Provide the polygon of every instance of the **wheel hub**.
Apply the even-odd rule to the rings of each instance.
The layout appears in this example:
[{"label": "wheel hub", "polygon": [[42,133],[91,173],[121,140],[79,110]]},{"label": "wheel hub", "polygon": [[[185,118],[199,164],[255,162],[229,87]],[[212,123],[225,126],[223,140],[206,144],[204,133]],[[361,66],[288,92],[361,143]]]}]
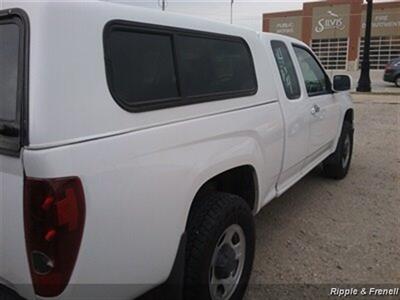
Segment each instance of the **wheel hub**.
[{"label": "wheel hub", "polygon": [[224,244],[218,252],[216,261],[214,267],[215,276],[219,279],[225,279],[229,277],[236,269],[238,265],[238,260],[236,260],[235,256],[235,252],[232,247],[227,244]]},{"label": "wheel hub", "polygon": [[346,168],[349,162],[350,158],[350,150],[351,146],[350,137],[347,135],[344,142],[343,151],[341,162],[342,162],[342,167],[345,168]]},{"label": "wheel hub", "polygon": [[209,287],[211,298],[213,300],[228,300],[234,293],[240,281],[244,267],[246,255],[246,240],[243,229],[238,224],[234,224],[229,226],[220,237],[215,248],[209,271]]}]

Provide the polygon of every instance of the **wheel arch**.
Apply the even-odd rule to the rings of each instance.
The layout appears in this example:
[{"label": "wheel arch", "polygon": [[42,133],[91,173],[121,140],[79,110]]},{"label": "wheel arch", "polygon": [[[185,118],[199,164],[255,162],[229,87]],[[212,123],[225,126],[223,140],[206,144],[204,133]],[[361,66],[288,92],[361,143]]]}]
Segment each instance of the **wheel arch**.
[{"label": "wheel arch", "polygon": [[[137,299],[138,300],[151,300],[165,297],[167,295],[168,299],[183,299],[183,285],[186,259],[185,261],[186,254],[187,234],[188,230],[187,226],[192,215],[205,195],[217,191],[231,193],[242,197],[250,207],[254,214],[258,206],[258,197],[259,191],[258,178],[256,168],[251,164],[242,164],[237,166],[233,166],[224,170],[217,172],[204,181],[198,188],[190,204],[186,219],[185,230],[178,245],[177,254],[168,279],[161,285],[156,287]],[[237,181],[240,179],[245,179],[242,183]],[[234,183],[240,183],[237,185]]]},{"label": "wheel arch", "polygon": [[235,166],[219,172],[211,176],[202,183],[197,190],[190,205],[187,216],[186,224],[188,224],[188,220],[190,219],[191,215],[206,194],[214,192],[224,192],[236,195],[244,199],[254,214],[258,207],[259,197],[259,184],[257,172],[255,168],[252,164],[243,164],[241,165]]},{"label": "wheel arch", "polygon": [[[344,122],[346,121],[352,124],[353,124],[354,118],[354,112],[353,108],[350,108],[346,110],[343,121]],[[343,124],[342,125],[343,127]]]}]

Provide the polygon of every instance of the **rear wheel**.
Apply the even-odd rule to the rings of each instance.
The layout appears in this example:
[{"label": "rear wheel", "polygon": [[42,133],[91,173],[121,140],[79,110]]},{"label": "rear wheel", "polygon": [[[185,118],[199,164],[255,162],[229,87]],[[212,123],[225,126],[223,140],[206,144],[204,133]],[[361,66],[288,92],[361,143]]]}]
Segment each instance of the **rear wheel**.
[{"label": "rear wheel", "polygon": [[188,239],[186,255],[185,284],[185,299],[196,300],[238,300],[243,298],[249,279],[253,263],[255,238],[253,217],[250,208],[244,200],[237,196],[225,193],[213,193],[200,200],[199,204],[191,214],[188,226]]},{"label": "rear wheel", "polygon": [[397,87],[400,87],[400,75],[398,75],[395,79],[395,83]]},{"label": "rear wheel", "polygon": [[343,124],[341,135],[339,139],[337,147],[334,153],[326,159],[323,163],[323,168],[324,174],[328,177],[335,179],[343,179],[347,175],[350,165],[352,155],[353,145],[353,127],[351,123],[346,120]]}]

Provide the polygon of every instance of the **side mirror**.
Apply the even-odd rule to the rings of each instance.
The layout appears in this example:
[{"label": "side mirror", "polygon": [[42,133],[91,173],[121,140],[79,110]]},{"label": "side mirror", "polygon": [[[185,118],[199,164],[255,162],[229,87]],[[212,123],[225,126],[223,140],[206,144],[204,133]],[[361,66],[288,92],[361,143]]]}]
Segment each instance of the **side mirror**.
[{"label": "side mirror", "polygon": [[351,89],[351,77],[347,75],[335,75],[333,78],[333,90],[336,91],[347,91]]}]

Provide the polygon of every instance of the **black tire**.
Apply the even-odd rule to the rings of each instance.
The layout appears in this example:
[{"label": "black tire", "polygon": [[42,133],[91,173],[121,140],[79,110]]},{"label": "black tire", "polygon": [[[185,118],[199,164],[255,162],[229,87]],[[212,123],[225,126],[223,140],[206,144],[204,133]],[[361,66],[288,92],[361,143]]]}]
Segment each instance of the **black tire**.
[{"label": "black tire", "polygon": [[[339,180],[344,178],[347,174],[350,166],[352,156],[353,146],[353,127],[351,123],[347,121],[343,123],[342,131],[338,143],[337,147],[334,153],[327,158],[323,163],[323,171],[325,175],[330,178]],[[344,164],[344,158],[346,155],[348,152],[348,158]],[[349,141],[349,148],[346,147],[347,142],[346,140],[348,137]]]},{"label": "black tire", "polygon": [[22,298],[13,291],[9,289],[4,286],[0,285],[0,300],[23,300]]},{"label": "black tire", "polygon": [[254,257],[255,243],[255,233],[253,215],[247,203],[241,198],[233,194],[215,192],[207,195],[198,201],[196,207],[193,207],[187,226],[188,238],[186,250],[185,280],[184,299],[189,300],[209,300],[213,299],[210,291],[211,262],[213,259],[214,251],[224,232],[233,226],[239,225],[243,231],[245,239],[245,248],[244,263],[241,275],[232,295],[227,299],[232,300],[239,300],[243,298],[250,276]]},{"label": "black tire", "polygon": [[396,86],[399,87],[400,87],[400,75],[399,75],[395,78],[395,82],[394,80]]}]

